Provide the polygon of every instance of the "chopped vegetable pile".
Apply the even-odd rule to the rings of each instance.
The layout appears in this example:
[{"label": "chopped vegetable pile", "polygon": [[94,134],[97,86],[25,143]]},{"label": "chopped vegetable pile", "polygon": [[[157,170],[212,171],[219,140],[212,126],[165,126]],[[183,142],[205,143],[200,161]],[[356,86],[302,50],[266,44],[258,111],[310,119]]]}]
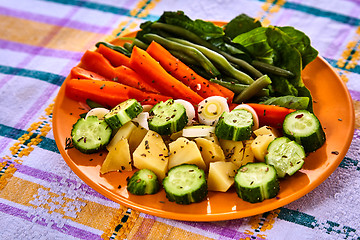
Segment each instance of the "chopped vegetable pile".
[{"label": "chopped vegetable pile", "polygon": [[127,41],[122,46],[105,42],[96,43],[97,51],[86,51],[77,67],[73,68],[65,84],[66,96],[76,101],[87,103],[91,110],[81,115],[71,131],[72,146],[86,155],[103,150],[108,151],[99,174],[115,171],[129,171],[138,170],[128,182],[128,191],[135,195],[156,194],[163,186],[168,200],[181,204],[188,204],[205,200],[208,191],[226,192],[233,188],[242,200],[254,203],[275,197],[280,190],[279,180],[296,173],[303,166],[307,153],[319,149],[325,141],[325,134],[319,121],[313,113],[311,95],[301,79],[301,70],[317,56],[317,51],[311,47],[309,38],[302,32],[291,27],[262,27],[261,23],[244,14],[239,15],[223,27],[201,20],[192,20],[181,11],[164,13],[157,21],[143,23],[135,38],[118,39]]}]

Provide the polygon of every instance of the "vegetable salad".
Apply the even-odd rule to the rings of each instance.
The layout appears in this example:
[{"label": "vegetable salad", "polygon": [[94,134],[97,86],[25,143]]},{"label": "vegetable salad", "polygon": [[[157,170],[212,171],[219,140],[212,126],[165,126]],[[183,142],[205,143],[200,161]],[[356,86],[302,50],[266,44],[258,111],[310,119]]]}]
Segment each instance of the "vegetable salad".
[{"label": "vegetable salad", "polygon": [[[154,194],[161,189],[159,183],[166,182],[163,186],[169,200],[183,205],[204,200],[208,190],[225,192],[234,186],[239,197],[248,202],[259,202],[276,196],[280,190],[278,182],[287,175],[293,175],[301,168],[307,153],[321,147],[326,140],[321,125],[313,113],[311,94],[301,79],[301,70],[319,54],[311,45],[308,37],[300,31],[291,27],[263,27],[260,22],[244,14],[239,15],[224,26],[219,26],[203,20],[192,20],[181,11],[164,13],[157,21],[143,23],[134,38],[118,38],[127,41],[122,46],[105,42],[96,43],[97,51],[86,51],[79,65],[71,70],[70,77],[65,84],[66,96],[76,101],[87,103],[90,110],[82,115],[74,125],[71,134],[73,146],[87,155],[104,150],[109,151],[101,168],[100,175],[113,171],[131,171],[135,168],[143,171],[134,175],[129,181],[128,190],[135,195]],[[316,143],[315,148],[303,147],[304,142]]]}]

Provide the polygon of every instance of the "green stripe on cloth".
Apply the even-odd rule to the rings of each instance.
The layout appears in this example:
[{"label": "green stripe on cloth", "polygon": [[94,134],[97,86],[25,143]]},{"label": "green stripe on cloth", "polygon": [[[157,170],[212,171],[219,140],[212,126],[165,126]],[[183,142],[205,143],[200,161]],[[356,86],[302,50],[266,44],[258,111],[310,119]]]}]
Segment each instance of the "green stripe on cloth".
[{"label": "green stripe on cloth", "polygon": [[[119,7],[112,6],[110,5],[91,2],[80,0],[42,0],[44,1],[53,2],[62,4],[67,5],[71,5],[90,9],[95,10],[111,13],[121,15],[128,16],[128,17],[132,16],[130,12],[131,10]],[[152,15],[148,15],[144,17],[141,17],[135,16],[141,19],[149,20],[153,21],[158,19],[159,17],[160,16]]]},{"label": "green stripe on cloth", "polygon": [[294,223],[310,228],[315,228],[317,222],[314,216],[309,215],[298,211],[285,208],[280,208],[280,213],[278,214],[278,218],[286,221]]},{"label": "green stripe on cloth", "polygon": [[356,229],[348,226],[342,225],[338,223],[329,220],[321,221],[317,219],[313,216],[301,212],[296,210],[293,210],[282,207],[278,216],[279,219],[290,222],[307,227],[313,229],[317,229],[321,231],[325,231],[327,234],[331,234],[333,236],[337,236],[337,239],[356,239],[352,238],[356,233]]},{"label": "green stripe on cloth", "polygon": [[28,77],[41,80],[53,84],[60,86],[61,86],[66,77],[60,75],[42,71],[19,68],[1,65],[0,66],[0,73],[19,76]]},{"label": "green stripe on cloth", "polygon": [[[24,130],[18,129],[8,126],[1,124],[0,125],[0,136],[16,140],[17,139],[18,139],[25,134],[29,133],[29,132]],[[42,140],[37,146],[43,149],[57,153],[59,153],[55,140],[49,138],[43,137],[41,137]],[[36,137],[36,134],[33,134],[32,137]]]}]

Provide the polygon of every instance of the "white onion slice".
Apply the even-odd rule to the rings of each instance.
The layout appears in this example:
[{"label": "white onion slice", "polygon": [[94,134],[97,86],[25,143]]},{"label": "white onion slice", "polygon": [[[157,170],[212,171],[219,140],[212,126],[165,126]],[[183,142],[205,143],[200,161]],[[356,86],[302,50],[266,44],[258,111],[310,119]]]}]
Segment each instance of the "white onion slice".
[{"label": "white onion slice", "polygon": [[141,112],[137,117],[132,120],[134,122],[140,123],[139,124],[139,125],[147,130],[149,130],[148,124],[149,112]]},{"label": "white onion slice", "polygon": [[255,110],[250,106],[246,104],[241,104],[237,106],[233,109],[243,109],[248,111],[252,114],[253,118],[254,124],[252,129],[254,130],[259,128],[259,119],[257,114]]},{"label": "white onion slice", "polygon": [[182,131],[182,136],[187,137],[209,137],[213,134],[215,133],[215,127],[206,125],[200,125],[198,126],[193,126],[185,127]]},{"label": "white onion slice", "polygon": [[227,99],[223,97],[219,96],[212,96],[205,99],[199,103],[198,110],[198,118],[200,123],[211,126],[215,126],[223,112],[229,112],[229,107],[227,103]]},{"label": "white onion slice", "polygon": [[99,120],[103,120],[105,115],[110,111],[111,110],[109,110],[105,108],[94,108],[90,110],[86,115],[85,119],[89,116],[97,116]]}]

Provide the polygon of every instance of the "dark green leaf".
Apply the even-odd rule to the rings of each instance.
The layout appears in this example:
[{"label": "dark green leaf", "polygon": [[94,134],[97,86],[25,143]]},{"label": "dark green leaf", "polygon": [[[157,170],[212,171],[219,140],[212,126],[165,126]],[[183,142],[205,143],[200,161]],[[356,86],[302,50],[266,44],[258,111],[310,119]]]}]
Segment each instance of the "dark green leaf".
[{"label": "dark green leaf", "polygon": [[261,23],[253,18],[252,18],[245,14],[241,14],[230,21],[224,28],[225,35],[231,38],[232,39],[239,35],[243,33],[248,32],[253,29],[259,27],[261,27]]},{"label": "dark green leaf", "polygon": [[286,39],[288,43],[289,44],[297,49],[300,53],[302,57],[302,67],[305,68],[305,66],[316,58],[318,54],[318,51],[311,46],[311,44],[310,40],[308,36],[302,32],[298,30],[293,27],[285,26],[287,27],[279,27],[280,30],[287,34],[288,38],[289,39]]}]

